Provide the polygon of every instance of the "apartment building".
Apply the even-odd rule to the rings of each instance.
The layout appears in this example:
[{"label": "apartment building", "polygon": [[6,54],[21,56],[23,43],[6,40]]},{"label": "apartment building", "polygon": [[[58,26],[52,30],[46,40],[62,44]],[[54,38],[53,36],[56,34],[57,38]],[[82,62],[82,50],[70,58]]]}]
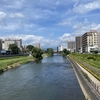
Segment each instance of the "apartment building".
[{"label": "apartment building", "polygon": [[76,51],[75,50],[75,41],[67,41],[67,49],[72,52]]},{"label": "apartment building", "polygon": [[2,49],[2,39],[0,39],[0,52]]},{"label": "apartment building", "polygon": [[20,49],[21,51],[22,49],[22,39],[11,39],[7,38],[9,39],[5,39],[2,44],[2,48],[5,50],[8,50],[10,44],[16,44]]},{"label": "apartment building", "polygon": [[84,52],[88,53],[92,50],[98,50],[98,34],[96,30],[90,30],[90,32],[85,32],[87,33],[83,34],[82,39],[82,51],[84,54]]},{"label": "apartment building", "polygon": [[100,53],[100,32],[98,32],[98,50]]},{"label": "apartment building", "polygon": [[75,38],[76,48],[76,52],[82,53],[82,36],[78,36]]}]

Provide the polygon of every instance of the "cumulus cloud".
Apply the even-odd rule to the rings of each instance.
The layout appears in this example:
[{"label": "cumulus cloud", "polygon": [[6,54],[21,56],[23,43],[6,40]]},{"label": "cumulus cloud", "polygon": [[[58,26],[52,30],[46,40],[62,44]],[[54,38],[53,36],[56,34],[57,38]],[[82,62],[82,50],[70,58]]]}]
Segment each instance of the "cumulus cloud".
[{"label": "cumulus cloud", "polygon": [[59,37],[58,39],[63,42],[65,42],[71,38],[71,34],[69,33],[64,33],[63,36]]},{"label": "cumulus cloud", "polygon": [[[100,5],[100,0],[61,0],[63,1],[55,0],[37,0],[31,0],[29,3],[29,0],[11,0],[9,1],[5,0],[1,0],[0,5],[0,30],[1,38],[4,37],[13,38],[13,37],[17,38],[21,38],[23,40],[23,44],[33,44],[36,42],[42,43],[41,44],[41,45],[46,47],[51,46],[56,46],[64,44],[66,45],[67,40],[75,40],[75,36],[81,35],[85,33],[87,31],[94,29],[100,30],[99,17],[99,13],[98,11],[96,12],[97,16],[92,14],[91,10],[100,9],[99,3]],[[33,35],[33,33],[36,34],[38,35]],[[7,36],[2,36],[4,34]],[[91,12],[89,15],[88,12]],[[93,17],[95,17],[95,21],[94,19]],[[20,35],[18,34],[16,33],[20,33]],[[47,34],[48,32],[48,36]],[[52,38],[53,36],[53,40]]]},{"label": "cumulus cloud", "polygon": [[64,33],[62,36],[55,40],[48,39],[42,36],[32,35],[26,34],[28,35],[23,34],[19,35],[21,34],[16,34],[15,36],[14,34],[8,35],[4,35],[0,37],[3,39],[7,38],[14,39],[22,39],[23,46],[24,45],[30,45],[28,44],[34,45],[36,43],[40,43],[43,48],[54,47],[56,47],[60,45],[65,45],[66,47],[67,43],[66,45],[68,39],[69,40],[70,39],[71,41],[73,37],[72,37],[70,33]]},{"label": "cumulus cloud", "polygon": [[95,30],[99,31],[100,29],[100,24],[95,23],[91,23],[86,19],[84,19],[84,23],[80,22],[75,23],[75,25],[73,27],[74,31],[74,35],[77,36],[82,35],[86,32],[89,32],[91,30]]},{"label": "cumulus cloud", "polygon": [[45,47],[49,47],[52,46],[50,47],[54,46],[58,46],[60,42],[61,41],[56,40],[52,40],[46,39],[46,38],[42,36],[32,35],[28,35],[20,34],[22,35],[18,34],[15,35],[13,34],[9,35],[4,36],[6,35],[0,37],[3,39],[7,38],[14,39],[22,39],[23,45],[30,45],[28,44],[34,45],[34,43],[41,43],[41,46]]}]

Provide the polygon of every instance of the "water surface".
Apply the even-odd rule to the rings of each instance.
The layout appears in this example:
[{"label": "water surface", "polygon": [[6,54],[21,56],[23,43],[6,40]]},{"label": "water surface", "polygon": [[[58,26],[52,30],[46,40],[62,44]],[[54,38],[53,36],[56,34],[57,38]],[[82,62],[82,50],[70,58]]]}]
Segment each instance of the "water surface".
[{"label": "water surface", "polygon": [[67,60],[67,59],[59,55],[56,55],[52,57],[45,58],[41,61],[37,62],[33,62],[23,65],[22,65],[19,67],[11,69],[4,73],[0,75],[0,100],[85,100],[82,92],[80,88],[80,87],[70,63]]}]

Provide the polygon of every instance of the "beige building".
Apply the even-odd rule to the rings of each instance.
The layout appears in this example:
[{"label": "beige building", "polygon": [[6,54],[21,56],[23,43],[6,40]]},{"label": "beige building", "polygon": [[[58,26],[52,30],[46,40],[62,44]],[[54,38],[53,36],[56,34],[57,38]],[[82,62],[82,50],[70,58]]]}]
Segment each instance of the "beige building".
[{"label": "beige building", "polygon": [[2,44],[2,48],[5,50],[8,50],[10,44],[16,44],[20,49],[21,51],[22,49],[22,39],[5,39]]},{"label": "beige building", "polygon": [[76,51],[75,50],[75,41],[67,41],[67,49],[72,52]]},{"label": "beige building", "polygon": [[90,30],[90,32],[86,32],[82,37],[82,52],[87,52],[88,53],[92,50],[98,50],[98,34],[96,30]]},{"label": "beige building", "polygon": [[76,48],[76,52],[78,52],[82,53],[82,36],[78,36],[75,38]]},{"label": "beige building", "polygon": [[98,50],[100,53],[100,30],[98,33]]},{"label": "beige building", "polygon": [[36,43],[35,42],[34,47],[41,48],[40,43]]}]

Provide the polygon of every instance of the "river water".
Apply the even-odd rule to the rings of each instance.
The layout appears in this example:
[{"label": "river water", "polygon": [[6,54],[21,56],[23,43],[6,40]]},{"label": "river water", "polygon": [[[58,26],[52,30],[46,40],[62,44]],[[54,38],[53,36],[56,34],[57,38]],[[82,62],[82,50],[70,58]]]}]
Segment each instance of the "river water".
[{"label": "river water", "polygon": [[85,100],[85,99],[80,87],[70,63],[67,60],[67,59],[59,55],[56,55],[52,57],[45,58],[41,61],[37,62],[32,62],[9,70],[0,75],[0,100]]}]

